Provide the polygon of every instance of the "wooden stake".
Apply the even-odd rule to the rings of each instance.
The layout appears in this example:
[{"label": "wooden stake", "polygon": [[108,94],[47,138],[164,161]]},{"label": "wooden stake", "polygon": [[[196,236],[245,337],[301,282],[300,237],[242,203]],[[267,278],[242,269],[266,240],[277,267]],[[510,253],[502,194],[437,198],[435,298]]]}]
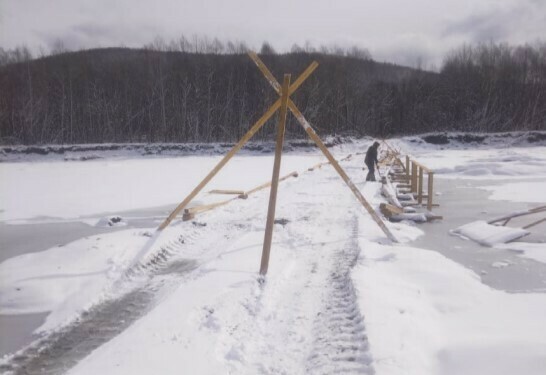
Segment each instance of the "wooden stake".
[{"label": "wooden stake", "polygon": [[[281,98],[279,98],[239,141],[224,157],[190,194],[180,203],[158,228],[159,232],[160,231],[167,227],[171,222],[206,185],[223,167],[253,136],[281,106]],[[288,91],[289,93],[293,93],[309,76],[317,67],[319,63],[313,62],[298,78],[290,87]]]},{"label": "wooden stake", "polygon": [[421,204],[422,204],[423,196],[423,172],[424,174],[423,168],[420,167],[418,168],[419,172],[418,179],[419,177],[418,186],[418,203]]},{"label": "wooden stake", "polygon": [[261,276],[267,273],[270,254],[273,230],[275,214],[276,202],[278,186],[282,151],[284,138],[287,109],[288,94],[290,82],[290,74],[285,74],[282,88],[280,116],[277,131],[277,137],[274,162],[270,195],[264,241],[261,261],[260,272]]},{"label": "wooden stake", "polygon": [[[288,98],[288,107],[306,132],[323,153],[331,164],[351,190],[356,197],[391,241],[398,242],[394,236],[385,225],[381,218],[377,214],[338,163],[326,147],[300,111],[290,98]],[[275,78],[255,53],[249,53],[249,55],[276,91],[280,94],[278,87],[279,85]]]},{"label": "wooden stake", "polygon": [[543,219],[538,220],[523,227],[521,228],[523,229],[527,229],[531,227],[535,226],[541,223],[546,221],[546,218],[541,218]]},{"label": "wooden stake", "polygon": [[411,192],[413,193],[417,193],[417,164],[415,164],[412,160],[411,165]]},{"label": "wooden stake", "polygon": [[428,174],[428,189],[427,196],[428,194],[427,201],[427,210],[431,211],[432,207],[434,206],[433,201],[433,179],[434,173],[429,171]]},{"label": "wooden stake", "polygon": [[293,102],[289,98],[288,103],[288,107],[295,116],[311,139],[312,139],[327,158],[343,180],[351,190],[355,196],[390,240],[397,243],[398,241],[386,226],[382,220],[377,214],[348,176],[335,159],[313,129]]}]

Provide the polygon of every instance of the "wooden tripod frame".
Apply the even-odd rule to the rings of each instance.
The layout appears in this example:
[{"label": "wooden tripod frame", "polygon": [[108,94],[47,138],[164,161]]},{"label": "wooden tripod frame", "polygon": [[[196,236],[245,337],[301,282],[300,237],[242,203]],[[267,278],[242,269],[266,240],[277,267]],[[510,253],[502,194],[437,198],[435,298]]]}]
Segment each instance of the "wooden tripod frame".
[{"label": "wooden tripod frame", "polygon": [[373,219],[391,241],[398,242],[397,240],[338,163],[297,107],[290,97],[312,73],[319,66],[316,61],[312,62],[306,70],[290,85],[291,76],[285,73],[282,87],[256,53],[250,51],[249,55],[273,88],[280,96],[263,115],[240,140],[193,190],[173,211],[158,228],[158,232],[167,227],[172,221],[225,165],[252,137],[280,107],[280,116],[277,131],[275,154],[265,234],[260,269],[260,274],[264,276],[267,272],[271,247],[273,229],[281,159],[285,129],[287,110],[289,109],[306,132],[319,148]]}]

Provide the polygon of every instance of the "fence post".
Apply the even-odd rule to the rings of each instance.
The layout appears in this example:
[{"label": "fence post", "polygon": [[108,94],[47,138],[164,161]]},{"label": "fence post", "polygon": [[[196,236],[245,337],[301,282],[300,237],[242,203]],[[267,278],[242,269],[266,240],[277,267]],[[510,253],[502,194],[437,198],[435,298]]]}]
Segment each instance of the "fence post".
[{"label": "fence post", "polygon": [[285,130],[286,116],[287,112],[288,92],[291,75],[289,74],[285,74],[282,88],[280,116],[277,131],[277,135],[272,180],[268,210],[264,240],[260,270],[260,274],[264,275],[267,273],[270,254],[273,230],[279,177],[281,158]]},{"label": "fence post", "polygon": [[406,176],[408,181],[409,181],[410,175],[410,159],[408,155],[406,155]]},{"label": "fence post", "polygon": [[421,204],[422,204],[423,196],[423,172],[424,174],[423,168],[419,166],[418,170],[419,172],[418,179],[418,203]]},{"label": "fence post", "polygon": [[428,173],[428,189],[427,196],[428,194],[427,204],[427,208],[430,212],[431,211],[433,203],[433,177],[434,173],[430,171]]},{"label": "fence post", "polygon": [[411,164],[411,192],[413,193],[417,193],[417,165],[412,159]]}]

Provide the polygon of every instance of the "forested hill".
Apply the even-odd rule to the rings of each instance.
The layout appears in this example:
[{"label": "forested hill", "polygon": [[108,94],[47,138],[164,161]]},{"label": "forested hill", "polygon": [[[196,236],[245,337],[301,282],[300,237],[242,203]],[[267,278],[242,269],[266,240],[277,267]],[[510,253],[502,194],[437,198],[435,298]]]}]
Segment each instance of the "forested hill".
[{"label": "forested hill", "polygon": [[[65,53],[0,67],[0,141],[6,144],[133,142],[193,142],[236,141],[278,97],[246,54],[201,54],[140,49],[110,48]],[[440,73],[427,72],[361,58],[302,52],[261,56],[279,80],[285,72],[292,73],[292,81],[315,59],[320,66],[293,96],[295,102],[320,134],[345,134],[383,136],[443,130],[480,131],[546,130],[546,51],[525,47],[492,46],[473,49],[466,47],[451,54]],[[287,137],[304,137],[295,120],[290,118]],[[258,139],[272,139],[275,124],[273,120],[257,135]]]}]

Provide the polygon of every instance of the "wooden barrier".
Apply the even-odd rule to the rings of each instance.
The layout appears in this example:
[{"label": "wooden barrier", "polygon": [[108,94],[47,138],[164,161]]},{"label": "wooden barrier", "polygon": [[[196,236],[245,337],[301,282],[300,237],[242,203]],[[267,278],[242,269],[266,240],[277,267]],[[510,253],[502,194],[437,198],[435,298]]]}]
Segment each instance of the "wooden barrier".
[{"label": "wooden barrier", "polygon": [[[237,199],[247,199],[248,196],[256,192],[264,189],[270,186],[272,182],[269,181],[248,191],[244,191],[236,197],[223,201],[209,204],[196,206],[184,209],[183,217],[183,221],[190,220],[194,218],[196,214],[202,213],[222,206],[227,204]],[[278,179],[278,181],[281,182],[291,177],[298,177],[298,173],[294,171]]]},{"label": "wooden barrier", "polygon": [[[264,64],[254,52],[250,52],[249,55],[274,89],[280,96],[240,140],[190,193],[171,213],[158,227],[157,232],[163,231],[172,221],[197,195],[206,185],[253,136],[279,108],[280,114],[277,132],[277,138],[269,204],[260,270],[260,275],[265,275],[267,271],[271,245],[277,193],[282,149],[284,138],[287,109],[289,109],[306,132],[327,158],[328,162],[323,164],[331,164],[366,210],[391,241],[398,242],[397,240],[338,163],[300,111],[290,97],[317,67],[318,63],[314,62],[302,73],[294,83],[290,86],[290,75],[285,75],[282,87]],[[185,211],[186,217],[192,217],[198,212],[202,212],[228,203],[233,199],[199,207],[190,208]],[[223,190],[221,194],[238,194],[240,198],[248,196],[240,193],[240,191],[231,191]]]},{"label": "wooden barrier", "polygon": [[[160,231],[167,227],[171,222],[197,195],[206,185],[225,165],[253,136],[281,106],[281,98],[279,98],[262,116],[241,139],[193,190],[171,213],[158,228],[157,230]],[[301,85],[312,73],[318,66],[318,62],[313,62],[298,78],[289,88],[289,95],[296,91]]]},{"label": "wooden barrier", "polygon": [[[297,120],[309,136],[315,143],[323,153],[331,164],[359,201],[377,224],[391,241],[398,242],[395,236],[390,231],[382,220],[377,214],[335,159],[298,108],[289,97],[288,100],[288,107]],[[280,86],[273,75],[261,60],[255,53],[250,53],[249,55],[267,79],[275,91],[280,95],[281,91]]]},{"label": "wooden barrier", "polygon": [[[427,209],[430,211],[433,207],[437,207],[438,205],[433,203],[434,187],[433,183],[434,179],[434,172],[430,169],[422,164],[412,159],[406,154],[405,162],[406,166],[404,179],[400,175],[395,179],[398,181],[402,181],[406,178],[409,182],[409,190],[416,195],[418,204],[423,204],[423,199],[427,198]],[[423,194],[424,180],[424,175],[425,171],[427,176],[427,194]],[[401,160],[399,164],[402,164]]]}]

